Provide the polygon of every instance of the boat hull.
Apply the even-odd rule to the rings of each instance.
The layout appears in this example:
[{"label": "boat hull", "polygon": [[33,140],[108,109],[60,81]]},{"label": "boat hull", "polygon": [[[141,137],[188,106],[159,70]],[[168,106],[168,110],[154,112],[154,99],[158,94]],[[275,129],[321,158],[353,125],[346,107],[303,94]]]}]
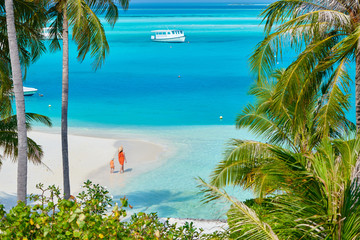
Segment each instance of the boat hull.
[{"label": "boat hull", "polygon": [[24,92],[24,96],[31,96],[35,94],[37,92],[35,91],[30,91],[28,92]]},{"label": "boat hull", "polygon": [[39,90],[35,88],[23,87],[24,96],[31,96],[35,94],[35,93]]},{"label": "boat hull", "polygon": [[185,38],[187,37],[183,36],[182,37],[168,38],[159,38],[161,39],[152,38],[151,40],[155,42],[162,42],[177,43],[181,43],[185,42]]}]

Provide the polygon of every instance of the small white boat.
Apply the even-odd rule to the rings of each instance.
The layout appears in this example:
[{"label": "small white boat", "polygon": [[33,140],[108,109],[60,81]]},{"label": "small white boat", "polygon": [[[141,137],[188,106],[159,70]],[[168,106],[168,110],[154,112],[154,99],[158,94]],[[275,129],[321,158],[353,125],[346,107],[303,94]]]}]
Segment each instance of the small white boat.
[{"label": "small white boat", "polygon": [[28,87],[23,87],[24,96],[31,96],[35,94],[38,90],[39,89]]},{"label": "small white boat", "polygon": [[173,29],[175,30],[158,30],[150,31],[155,34],[151,36],[151,40],[153,41],[160,42],[165,42],[180,43],[185,42],[185,40],[186,36],[185,36],[184,32],[185,31]]}]

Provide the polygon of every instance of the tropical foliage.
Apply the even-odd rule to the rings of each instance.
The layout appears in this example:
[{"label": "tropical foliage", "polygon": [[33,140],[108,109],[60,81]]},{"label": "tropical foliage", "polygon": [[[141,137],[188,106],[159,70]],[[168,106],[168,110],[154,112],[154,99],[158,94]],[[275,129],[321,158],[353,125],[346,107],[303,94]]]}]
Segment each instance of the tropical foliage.
[{"label": "tropical foliage", "polygon": [[283,91],[276,96],[276,101],[285,103],[286,99],[283,95],[287,92],[292,92],[298,83],[297,77],[302,76],[307,78],[315,74],[331,74],[339,70],[337,66],[351,63],[355,58],[356,70],[355,86],[356,88],[356,119],[357,128],[360,129],[360,57],[359,53],[360,23],[360,3],[356,0],[330,0],[326,1],[320,0],[279,0],[269,5],[261,15],[265,23],[265,39],[259,43],[250,60],[252,70],[258,78],[263,80],[272,74],[275,65],[278,60],[276,58],[281,58],[283,51],[291,47],[295,49],[298,54],[294,62],[285,70]]},{"label": "tropical foliage", "polygon": [[[47,17],[44,2],[38,0],[36,1],[14,1],[14,19],[19,52],[18,51],[22,71],[26,74],[28,66],[39,58],[46,49],[41,37],[41,30],[45,25]],[[5,6],[5,2],[3,0],[0,4],[0,115],[3,119],[12,115],[12,109],[11,102],[13,87],[11,67],[9,43],[8,39],[7,30]]]},{"label": "tropical foliage", "polygon": [[337,74],[330,75],[326,80],[322,79],[315,80],[298,78],[298,83],[291,92],[287,91],[284,94],[285,102],[277,102],[277,96],[283,93],[285,71],[277,70],[270,80],[260,81],[251,88],[250,93],[255,96],[255,104],[249,103],[235,121],[237,128],[246,128],[263,141],[243,140],[232,139],[224,161],[220,162],[212,176],[211,184],[217,187],[221,187],[231,184],[253,189],[260,198],[277,190],[286,191],[285,176],[278,175],[276,171],[272,173],[268,172],[269,167],[281,169],[284,164],[282,159],[278,160],[278,152],[306,155],[311,155],[324,139],[340,138],[354,131],[356,127],[344,117],[349,107],[349,92],[348,84],[349,78],[343,66],[339,66]]},{"label": "tropical foliage", "polygon": [[[297,83],[292,85],[291,89],[287,89],[287,70],[277,70],[269,80],[259,79],[249,92],[256,97],[255,103],[247,105],[236,120],[237,127],[247,129],[262,141],[232,139],[224,160],[220,162],[212,174],[210,185],[201,180],[208,201],[223,197],[232,203],[232,207],[228,213],[228,221],[234,237],[241,239],[358,239],[360,215],[357,200],[360,196],[356,179],[356,162],[359,157],[360,141],[356,136],[356,127],[344,116],[349,109],[349,77],[342,62],[331,75],[316,73],[309,75],[298,74],[296,78]],[[230,197],[221,189],[229,185],[237,186],[254,191],[257,200],[247,205]],[[277,99],[282,95],[283,101]]]},{"label": "tropical foliage", "polygon": [[[17,122],[16,115],[6,118],[0,120],[0,146],[3,150],[3,155],[0,155],[0,166],[3,157],[10,157],[15,161],[18,155]],[[41,146],[36,143],[35,141],[28,137],[27,140],[28,145],[27,158],[36,164],[40,164],[43,153]],[[53,126],[49,118],[45,116],[37,114],[31,113],[26,113],[26,124],[27,130],[30,130],[33,122],[38,122],[50,127]]]},{"label": "tropical foliage", "polygon": [[224,191],[203,182],[204,190],[207,194],[207,199],[211,200],[223,197],[231,202],[232,206],[228,213],[228,221],[233,237],[239,239],[360,239],[360,207],[359,202],[360,192],[357,184],[351,183],[355,173],[356,162],[359,156],[360,140],[356,139],[346,140],[339,139],[335,140],[325,140],[316,148],[316,152],[306,155],[294,153],[274,147],[269,150],[273,156],[269,161],[275,162],[279,165],[264,163],[268,159],[259,159],[263,164],[257,168],[262,168],[262,173],[274,176],[275,181],[281,185],[278,187],[285,190],[279,191],[274,195],[269,195],[261,201],[256,201],[248,206],[228,196]]},{"label": "tropical foliage", "polygon": [[114,204],[107,190],[103,187],[88,181],[84,183],[83,190],[77,197],[70,200],[61,199],[60,189],[54,186],[50,186],[46,188],[41,184],[37,184],[37,188],[41,191],[39,195],[31,195],[31,200],[36,201],[35,206],[27,206],[21,202],[7,213],[2,205],[0,205],[0,216],[2,220],[0,223],[0,233],[1,239],[108,239],[206,239],[220,239],[221,235],[208,235],[202,234],[202,230],[194,228],[192,223],[180,227],[165,221],[160,221],[156,214],[150,214],[140,213],[132,215],[128,221],[122,221],[127,215],[127,210],[129,206],[128,200],[125,197],[121,199],[121,206]]},{"label": "tropical foliage", "polygon": [[[30,65],[33,62],[37,60],[46,49],[42,40],[41,29],[45,26],[47,17],[44,1],[37,0],[31,1],[22,1],[14,0],[14,18],[19,49],[20,61],[23,67],[22,70],[26,72],[26,67]],[[5,1],[1,1],[0,4],[0,65],[1,87],[4,85],[2,84],[11,82],[11,71],[9,49],[9,42],[8,42],[5,5]]]},{"label": "tropical foliage", "polygon": [[53,51],[62,49],[61,48],[59,40],[63,39],[64,29],[64,18],[68,24],[65,29],[68,33],[68,27],[71,27],[72,37],[78,48],[78,60],[83,61],[88,53],[90,52],[90,56],[94,59],[93,66],[96,69],[102,65],[106,55],[109,51],[109,46],[106,38],[105,31],[98,15],[103,14],[105,15],[105,20],[113,27],[119,17],[118,12],[118,5],[121,5],[126,10],[129,6],[129,0],[111,0],[107,1],[95,0],[82,0],[78,1],[72,0],[57,0],[55,1],[48,1],[48,12],[51,41],[50,48]]}]

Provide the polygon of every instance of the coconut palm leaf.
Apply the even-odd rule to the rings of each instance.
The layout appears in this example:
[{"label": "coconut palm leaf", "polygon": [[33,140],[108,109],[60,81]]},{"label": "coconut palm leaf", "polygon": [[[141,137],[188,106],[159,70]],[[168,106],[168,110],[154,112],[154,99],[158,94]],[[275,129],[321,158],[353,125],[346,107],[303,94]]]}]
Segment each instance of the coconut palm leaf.
[{"label": "coconut palm leaf", "polygon": [[[23,1],[15,0],[14,3],[15,24],[17,33],[19,48],[19,53],[21,64],[26,67],[32,62],[36,61],[45,50],[45,46],[41,40],[41,30],[44,26],[47,17],[44,7],[45,6],[43,1]],[[0,1],[0,59],[7,60],[3,63],[10,69],[9,64],[9,48],[7,40],[6,20],[5,15],[4,1]]]},{"label": "coconut palm leaf", "polygon": [[202,178],[198,178],[202,190],[206,195],[206,199],[208,199],[204,201],[215,199],[222,198],[232,204],[232,208],[229,214],[229,219],[231,226],[231,231],[237,233],[243,228],[247,227],[250,229],[236,239],[249,239],[247,240],[255,239],[253,240],[266,239],[277,240],[279,239],[270,226],[266,223],[260,220],[256,213],[251,209],[244,204],[240,202],[229,196],[226,192],[206,183]]},{"label": "coconut palm leaf", "polygon": [[[5,149],[4,150],[2,158],[3,157],[8,157],[12,159],[14,161],[16,161],[18,156],[18,147],[17,149],[18,143],[17,132],[1,131],[0,132],[1,137],[0,140],[0,146]],[[40,145],[36,144],[37,143],[30,138],[29,137],[27,141],[28,143],[28,151],[27,156],[28,160],[29,160],[35,164],[39,164],[41,163],[41,159],[43,155],[43,151]]]},{"label": "coconut palm leaf", "polygon": [[338,126],[343,118],[345,118],[345,113],[350,109],[349,96],[349,86],[350,78],[346,71],[345,66],[347,59],[343,59],[326,84],[323,90],[323,96],[322,101],[323,103],[319,110],[317,117],[319,122],[319,129],[318,133],[326,137],[329,133],[331,128],[341,131],[342,126]]},{"label": "coconut palm leaf", "polygon": [[344,202],[341,214],[343,215],[341,216],[348,216],[344,219],[342,229],[342,235],[343,239],[359,239],[360,237],[360,205],[359,207],[360,202],[358,200],[360,196],[360,189],[358,185],[353,183],[353,185],[352,185],[346,189],[346,191],[344,195]]},{"label": "coconut palm leaf", "polygon": [[[275,122],[274,119],[268,117],[268,115],[262,111],[257,109],[250,104],[245,107],[242,113],[237,116],[236,123],[237,128],[247,128],[257,136],[264,136],[266,141],[273,143],[285,143],[291,145],[292,141],[290,141],[288,134],[284,129]],[[289,121],[289,117],[288,119],[286,115],[281,117],[283,117],[283,121]]]},{"label": "coconut palm leaf", "polygon": [[51,37],[50,46],[49,44],[50,51],[56,51],[61,49],[60,42],[58,42],[62,39],[63,25],[63,18],[62,9],[64,2],[62,1],[58,1],[60,2],[54,2],[54,4],[49,6],[47,11],[50,31],[49,33]]},{"label": "coconut palm leaf", "polygon": [[236,185],[241,185],[245,187],[249,187],[253,184],[253,180],[256,168],[260,165],[262,161],[271,161],[271,155],[268,149],[268,145],[260,142],[250,141],[243,141],[233,140],[232,145],[228,150],[228,157],[220,163],[214,171],[212,177],[211,184],[218,187],[222,187],[233,184]]},{"label": "coconut palm leaf", "polygon": [[[345,13],[348,9],[344,8],[343,4],[330,4],[329,5],[330,1],[326,1],[316,0],[312,1],[304,0],[279,0],[269,5],[260,15],[264,19],[265,23],[265,31],[268,35],[272,31],[273,27],[280,23],[285,23],[294,19],[301,20],[305,18],[311,19],[311,23],[315,23],[314,20],[318,20],[315,22],[326,22],[330,24],[339,25],[345,27],[349,22],[349,17]],[[322,18],[317,17],[316,19],[313,15],[322,14]],[[317,21],[321,19],[323,21]],[[331,1],[334,3],[335,1]]]},{"label": "coconut palm leaf", "polygon": [[[331,49],[332,45],[333,38],[337,38],[339,36],[330,36],[324,40],[319,41],[306,47],[306,48],[299,56],[284,72],[282,76],[279,80],[282,84],[278,84],[274,96],[274,103],[279,110],[284,102],[290,101],[294,99],[301,100],[295,97],[301,90],[316,91],[317,89],[316,85],[318,85],[322,78],[319,78],[319,75],[315,74],[316,78],[313,77],[314,73],[313,71],[319,62],[318,59],[323,59],[328,56],[326,49]],[[311,85],[309,86],[311,87],[303,88],[303,84]],[[304,82],[304,80],[311,80],[311,82],[309,83]],[[307,99],[307,91],[303,96]]]},{"label": "coconut palm leaf", "polygon": [[[332,0],[328,1],[318,0],[280,0],[271,4],[265,9],[261,15],[265,24],[265,38],[259,45],[250,59],[252,71],[261,79],[268,77],[271,73],[274,67],[274,53],[281,53],[286,47],[285,41],[289,42],[291,47],[299,54],[287,71],[288,75],[285,79],[293,83],[287,84],[286,91],[296,92],[295,84],[299,84],[296,78],[302,72],[306,75],[311,72],[316,75],[319,72],[326,72],[325,75],[330,75],[337,71],[337,67],[343,60],[351,63],[353,58],[359,58],[358,52],[359,48],[358,40],[360,36],[359,31],[359,24],[360,5],[358,1],[354,0]],[[276,102],[286,101],[286,94],[280,94]],[[356,115],[359,120],[360,100],[356,100],[357,110]],[[311,47],[318,45],[312,54]],[[357,69],[356,79],[360,79],[358,76],[360,73]],[[354,62],[356,65],[360,64],[360,59]],[[327,82],[328,78],[322,78],[322,81]],[[360,125],[360,121],[357,121],[358,129]],[[281,39],[282,44],[278,44],[280,40]],[[327,44],[322,45],[326,40]],[[291,76],[294,71],[294,78]]]},{"label": "coconut palm leaf", "polygon": [[104,28],[99,19],[89,6],[87,5],[85,0],[68,0],[68,12],[69,24],[73,26],[73,39],[76,43],[78,47],[78,60],[83,61],[90,50],[90,54],[94,59],[93,65],[94,69],[100,67],[104,60],[106,55],[109,51],[109,47],[106,39],[105,32]]},{"label": "coconut palm leaf", "polygon": [[[17,119],[16,115],[0,120],[0,147],[2,147],[4,151],[2,157],[9,157],[16,161],[18,154],[18,150],[17,145],[18,147],[17,128]],[[41,159],[43,155],[42,147],[30,138],[27,138],[28,146],[28,159],[32,161],[33,163],[37,164],[41,163]],[[50,127],[52,126],[51,120],[47,117],[42,115],[31,113],[26,113],[26,125],[28,130],[31,129],[31,124],[34,122],[38,122]]]},{"label": "coconut palm leaf", "polygon": [[129,0],[88,0],[87,3],[89,7],[93,10],[95,14],[102,14],[106,12],[105,17],[105,18],[113,27],[116,22],[118,18],[118,10],[117,5],[121,5],[124,10],[127,10],[129,7]]},{"label": "coconut palm leaf", "polygon": [[[360,192],[359,187],[352,182],[352,177],[359,154],[360,144],[360,139],[341,139],[331,140],[325,137],[314,151],[307,154],[299,153],[295,154],[277,147],[270,147],[269,149],[276,164],[267,163],[263,171],[270,175],[275,174],[284,177],[283,181],[278,183],[282,185],[283,190],[268,198],[264,198],[262,202],[255,202],[251,205],[252,213],[262,217],[257,219],[271,227],[272,231],[280,239],[357,239],[359,235],[360,202],[358,201]],[[222,198],[227,199],[233,205],[228,213],[228,219],[232,234],[238,234],[240,240],[249,234],[253,237],[263,237],[252,231],[255,226],[248,226],[255,223],[248,219],[250,214],[243,205],[239,206],[235,204],[236,200],[229,196],[222,190],[213,185],[206,184],[201,178],[202,191],[205,195],[204,201],[207,202]],[[256,231],[261,231],[257,227]]]},{"label": "coconut palm leaf", "polygon": [[[304,34],[314,30],[310,28],[314,27],[310,24],[305,24],[300,26],[290,26],[277,31],[265,37],[265,39],[257,45],[254,52],[250,58],[250,67],[252,72],[255,73],[258,79],[265,79],[273,73],[276,61],[276,58],[281,59],[282,57],[282,49],[289,45],[300,45],[300,49],[304,45],[308,46],[301,54],[301,58],[296,61],[298,62],[293,64],[292,68],[294,69],[307,65],[302,65],[301,63],[309,65],[310,63],[314,63],[317,55],[321,59],[329,56],[326,52],[334,46],[334,42],[346,35],[343,33],[321,33],[325,37],[319,41],[310,41],[304,38]],[[318,23],[320,28],[326,25],[326,23]],[[311,53],[317,53],[314,57]],[[302,68],[306,70],[306,67]],[[293,66],[297,66],[297,68]]]},{"label": "coconut palm leaf", "polygon": [[357,27],[355,31],[351,34],[337,43],[332,49],[331,53],[326,60],[319,67],[318,71],[322,71],[325,70],[334,64],[347,58],[347,59],[351,59],[351,55],[355,53],[358,42],[358,40],[360,36],[360,27]]}]

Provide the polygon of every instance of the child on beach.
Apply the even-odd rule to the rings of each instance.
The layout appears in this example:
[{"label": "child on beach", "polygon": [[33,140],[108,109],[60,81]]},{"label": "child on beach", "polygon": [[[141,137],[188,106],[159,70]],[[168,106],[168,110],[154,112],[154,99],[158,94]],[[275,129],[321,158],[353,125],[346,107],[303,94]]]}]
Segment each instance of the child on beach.
[{"label": "child on beach", "polygon": [[114,159],[111,159],[110,164],[110,173],[113,173],[114,171]]},{"label": "child on beach", "polygon": [[127,162],[125,156],[124,151],[123,153],[123,148],[121,145],[118,150],[118,159],[121,166],[121,168],[119,172],[121,173],[124,172],[124,162]]}]

